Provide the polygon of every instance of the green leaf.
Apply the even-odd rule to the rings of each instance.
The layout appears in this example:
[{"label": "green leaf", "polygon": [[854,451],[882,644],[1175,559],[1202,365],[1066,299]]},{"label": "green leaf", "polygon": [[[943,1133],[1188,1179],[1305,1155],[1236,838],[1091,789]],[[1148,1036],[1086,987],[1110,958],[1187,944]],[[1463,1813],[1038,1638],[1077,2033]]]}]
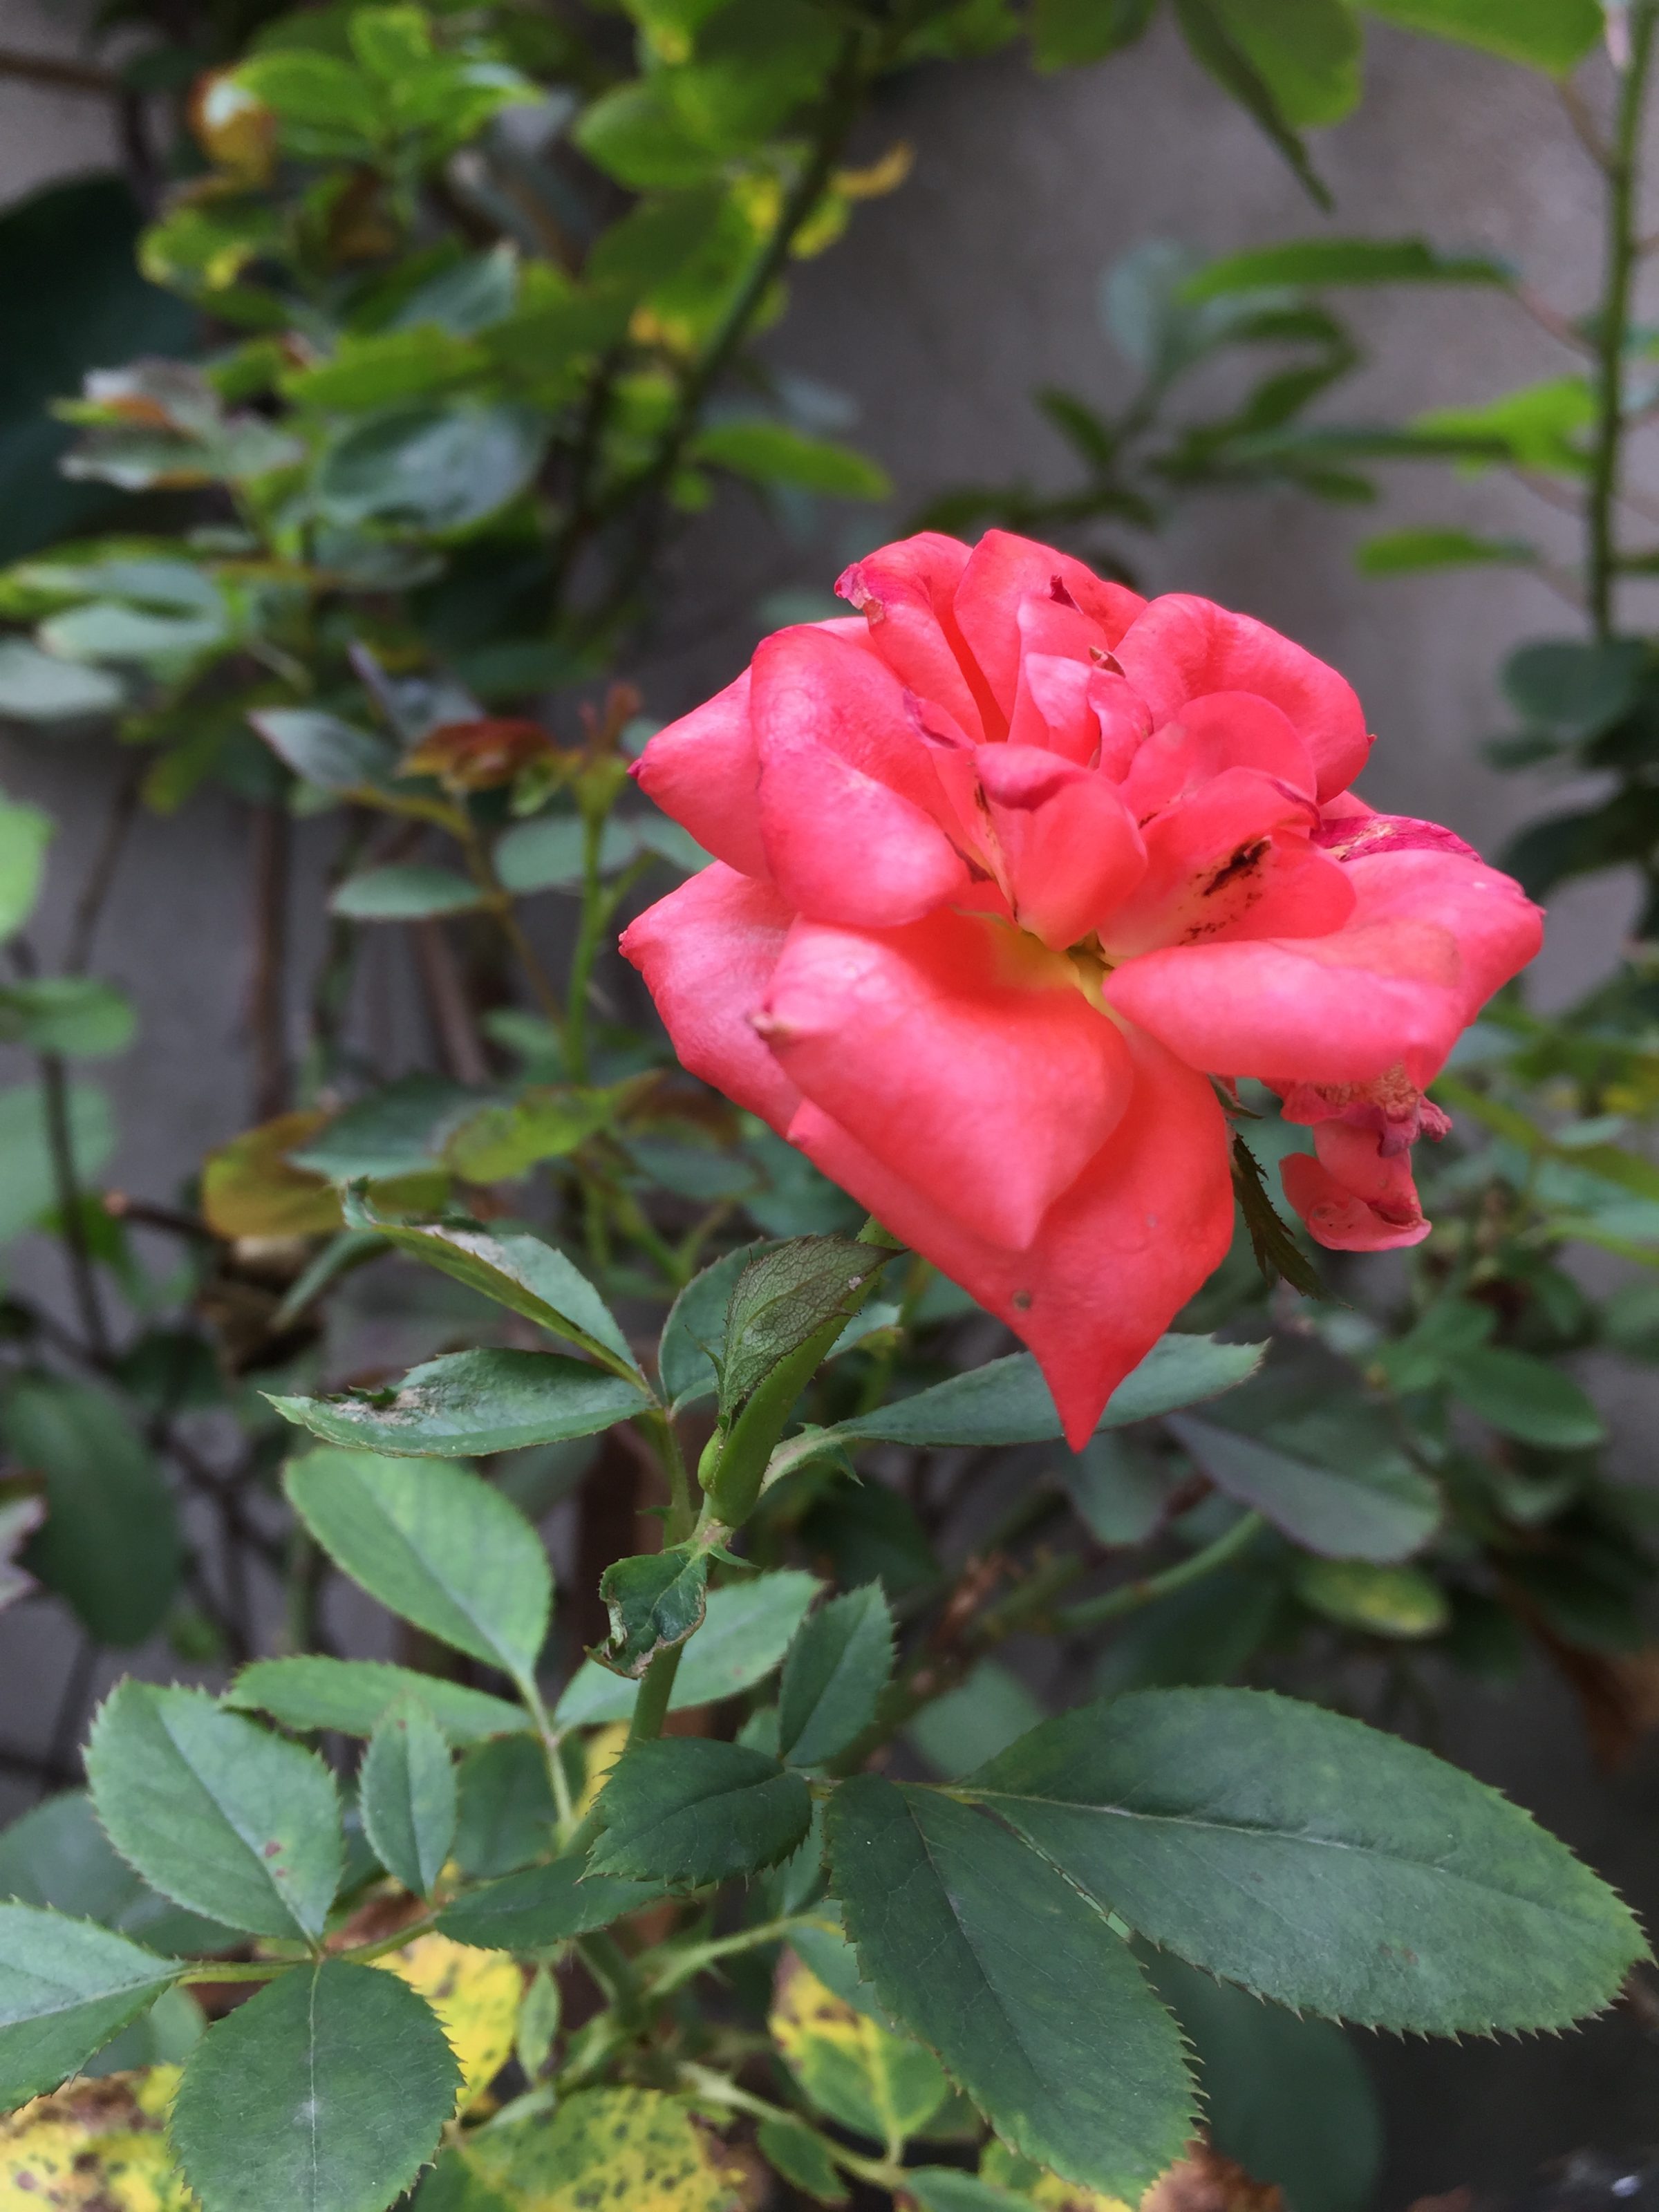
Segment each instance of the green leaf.
[{"label": "green leaf", "polygon": [[1091,1534],[1103,1545],[1117,1547],[1142,1544],[1161,1527],[1187,1477],[1179,1464],[1158,1456],[1130,1440],[1107,1431],[1092,1438],[1081,1455],[1070,1455],[1056,1470],[1069,1499]]},{"label": "green leaf", "polygon": [[385,738],[319,710],[276,708],[251,711],[248,720],[281,761],[302,780],[324,791],[340,793],[374,787],[396,772],[396,750]]},{"label": "green leaf", "polygon": [[[1211,0],[1213,15],[1272,94],[1286,124],[1297,129],[1328,125],[1342,119],[1357,105],[1360,89],[1361,34],[1346,0]],[[1237,99],[1242,93],[1228,84]]]},{"label": "green leaf", "polygon": [[[1249,1995],[1148,1947],[1142,1961],[1152,1982],[1176,2014],[1197,2058],[1205,2095],[1206,2135],[1215,2150],[1242,2166],[1255,2181],[1279,2185],[1297,2212],[1366,2212],[1375,2199],[1384,2144],[1377,2095],[1354,2039],[1327,2022],[1262,2004]],[[988,2157],[981,2171],[1001,2179]]]},{"label": "green leaf", "polygon": [[1437,1490],[1395,1444],[1384,1416],[1358,1404],[1310,1406],[1298,1421],[1288,1419],[1283,1433],[1261,1437],[1177,1415],[1169,1422],[1173,1434],[1219,1491],[1261,1513],[1296,1544],[1333,1559],[1387,1562],[1405,1559],[1425,1544],[1439,1523],[1441,1507]]},{"label": "green leaf", "polygon": [[403,921],[476,910],[485,903],[483,892],[471,879],[447,868],[432,864],[408,863],[375,866],[346,878],[329,895],[329,911],[344,918],[362,921]]},{"label": "green leaf", "polygon": [[411,1370],[394,1393],[319,1399],[266,1395],[283,1417],[334,1444],[380,1454],[455,1458],[484,1455],[593,1434],[647,1409],[649,1402],[640,1389],[623,1378],[563,1355],[490,1348],[443,1356]]},{"label": "green leaf", "polygon": [[0,1897],[100,1923],[144,1944],[149,1950],[179,1954],[232,1948],[240,1939],[231,1929],[181,1909],[149,1887],[116,1852],[98,1821],[88,1794],[79,1790],[59,1794],[36,1805],[0,1833]]},{"label": "green leaf", "polygon": [[890,1254],[880,1247],[830,1236],[794,1239],[762,1250],[743,1270],[731,1292],[720,1364],[720,1411],[728,1422],[779,1364],[808,1343],[836,1314],[845,1311]]},{"label": "green leaf", "polygon": [[379,1180],[416,1173],[439,1165],[450,1134],[479,1105],[478,1091],[442,1078],[415,1072],[358,1099],[287,1155],[291,1164],[343,1183],[366,1177]]},{"label": "green leaf", "polygon": [[1182,286],[1180,296],[1188,302],[1200,302],[1226,294],[1287,286],[1309,287],[1404,283],[1431,283],[1510,285],[1515,276],[1510,265],[1490,256],[1445,253],[1424,239],[1332,238],[1316,236],[1244,251],[1207,264]]},{"label": "green leaf", "polygon": [[1556,76],[1565,76],[1584,59],[1602,36],[1605,21],[1597,0],[1358,0],[1368,11],[1407,28],[1480,48]]},{"label": "green leaf", "polygon": [[[1031,1355],[1017,1352],[834,1426],[823,1433],[841,1439],[872,1438],[918,1444],[997,1445],[1059,1440],[1061,1431],[1048,1389]],[[1248,1377],[1261,1363],[1262,1346],[1223,1344],[1214,1337],[1167,1334],[1113,1394],[1098,1426],[1107,1429],[1154,1417],[1219,1395]]]},{"label": "green leaf", "polygon": [[375,1228],[398,1249],[432,1266],[550,1332],[574,1342],[611,1369],[620,1369],[643,1384],[643,1378],[624,1334],[599,1294],[579,1268],[557,1248],[529,1232],[494,1232],[471,1222],[410,1225],[385,1223],[355,1200],[346,1206],[349,1226]]},{"label": "green leaf", "polygon": [[779,1696],[779,1753],[794,1766],[819,1765],[847,1747],[869,1723],[892,1670],[894,1636],[892,1618],[880,1585],[875,1583],[833,1598],[807,1620],[796,1636],[785,1661]]},{"label": "green leaf", "polygon": [[1540,556],[1529,543],[1513,538],[1496,538],[1477,537],[1462,529],[1423,527],[1380,533],[1365,540],[1356,551],[1356,567],[1366,576],[1383,576],[1475,565],[1533,565]]},{"label": "green leaf", "polygon": [[1312,167],[1304,143],[1281,102],[1279,90],[1261,70],[1255,58],[1237,38],[1232,10],[1224,13],[1213,0],[1175,0],[1176,20],[1194,58],[1254,119],[1285,159],[1316,205],[1328,209],[1331,196]]},{"label": "green leaf", "polygon": [[1439,2033],[1560,2027],[1611,2002],[1642,1943],[1633,1919],[1615,1895],[1517,1807],[1419,1748],[1334,1713],[1262,1692],[1209,1688],[1139,1692],[1051,1719],[959,1786],[1018,1831],[1081,1892],[1188,1962],[1282,2003],[1369,2026]]},{"label": "green leaf", "polygon": [[[670,1711],[688,1710],[739,1693],[760,1681],[779,1664],[821,1584],[810,1573],[786,1569],[708,1593],[703,1622],[684,1651],[670,1702]],[[629,1719],[637,1697],[637,1684],[590,1660],[576,1672],[558,1701],[555,1717],[562,1729]]]},{"label": "green leaf", "polygon": [[1044,1717],[1043,1710],[1023,1681],[999,1662],[989,1656],[980,1659],[964,1681],[923,1707],[908,1724],[905,1735],[936,1772],[950,1780],[982,1764],[1026,1734]]},{"label": "green leaf", "polygon": [[1323,1285],[1317,1269],[1273,1203],[1267,1188],[1261,1164],[1242,1133],[1236,1132],[1231,1143],[1231,1168],[1234,1190],[1258,1271],[1269,1288],[1282,1280],[1304,1296],[1317,1298],[1324,1297]]},{"label": "green leaf", "polygon": [[31,723],[69,722],[105,716],[119,711],[125,699],[125,686],[115,673],[47,653],[21,638],[0,638],[0,717]]},{"label": "green leaf", "polygon": [[864,1774],[836,1789],[827,1822],[833,1884],[865,1976],[886,2008],[935,2051],[1006,2142],[1068,2179],[1133,2203],[1182,2150],[1194,2127],[1194,2099],[1176,2028],[1108,1920],[1037,1852],[981,1812],[934,1793]]},{"label": "green leaf", "polygon": [[[54,1206],[57,1188],[43,1095],[38,1085],[27,1084],[0,1089],[0,1240],[9,1239],[40,1220]],[[79,1180],[84,1188],[94,1183],[114,1147],[114,1132],[107,1101],[101,1091],[77,1083],[70,1088],[69,1106],[71,1144]]]},{"label": "green leaf", "polygon": [[668,1738],[633,1745],[611,1774],[599,1804],[605,1828],[590,1862],[595,1873],[698,1886],[758,1871],[787,1857],[804,1838],[812,1814],[807,1784],[764,1753],[739,1745],[701,1738]]},{"label": "green leaf", "polygon": [[660,1885],[590,1874],[586,1856],[580,1854],[524,1868],[466,1890],[439,1914],[437,1928],[453,1940],[484,1948],[531,1953],[609,1925],[617,1919],[655,1902],[662,1893]]},{"label": "green leaf", "polygon": [[381,1716],[364,1757],[359,1779],[359,1805],[368,1839],[383,1866],[412,1894],[429,1897],[454,1842],[458,1800],[456,1780],[447,1742],[425,1705],[413,1694],[401,1698]]},{"label": "green leaf", "polygon": [[[35,906],[43,878],[46,852],[55,829],[52,817],[40,810],[0,799],[0,939],[10,937],[28,920]],[[3,692],[0,690],[0,711],[3,711]],[[27,985],[13,988],[27,994]],[[90,988],[109,989],[94,984]]]},{"label": "green leaf", "polygon": [[283,1476],[287,1497],[313,1535],[337,1565],[386,1607],[455,1649],[498,1667],[520,1682],[531,1678],[547,1630],[552,1595],[550,1571],[540,1539],[516,1508],[471,1472],[432,1461],[389,1460],[370,1452],[319,1450],[289,1463]]},{"label": "green leaf", "polygon": [[233,1927],[273,1937],[320,1935],[340,1879],[343,1860],[339,1811],[332,1777],[314,1755],[219,1707],[202,1691],[156,1686],[128,1680],[117,1686],[94,1718],[86,1765],[99,1818],[117,1849],[153,1887],[191,1910]]},{"label": "green leaf", "polygon": [[463,1870],[471,1876],[492,1879],[545,1858],[553,1849],[556,1813],[544,1748],[538,1739],[522,1734],[489,1741],[471,1747],[461,1759],[458,1778],[459,1806],[454,1854]]},{"label": "green leaf", "polygon": [[905,2187],[924,2212],[1024,2212],[1030,2200],[953,2167],[914,2167],[906,2170]]},{"label": "green leaf", "polygon": [[1449,1627],[1452,1617],[1450,1602],[1443,1587],[1422,1569],[1372,1565],[1358,1559],[1310,1558],[1297,1560],[1292,1582],[1297,1596],[1312,1609],[1344,1626],[1388,1638],[1413,1638],[1437,1635]]},{"label": "green leaf", "polygon": [[675,1413],[718,1391],[719,1377],[714,1356],[724,1346],[727,1311],[737,1285],[752,1262],[775,1247],[759,1242],[738,1248],[702,1270],[676,1297],[664,1327],[659,1347],[659,1371],[662,1392]]},{"label": "green leaf", "polygon": [[611,1672],[638,1680],[659,1651],[682,1644],[697,1630],[704,1619],[708,1561],[708,1553],[684,1545],[613,1561],[600,1577],[599,1593],[607,1607],[610,1626],[607,1640],[592,1656]]},{"label": "green leaf", "polygon": [[575,1086],[536,1086],[524,1091],[508,1105],[485,1105],[457,1128],[446,1145],[447,1164],[464,1180],[480,1184],[519,1180],[542,1161],[567,1157],[613,1121],[626,1085],[596,1090]]},{"label": "green leaf", "polygon": [[882,2145],[899,2145],[924,2128],[949,2094],[949,2084],[933,2053],[874,2016],[869,1993],[857,1987],[855,1960],[842,1944],[848,1975],[834,1984],[819,1978],[806,1951],[786,1954],[780,1964],[775,2000],[767,2024],[774,2040],[809,2101],[834,2121]]},{"label": "green leaf", "polygon": [[1577,742],[1595,735],[1619,720],[1635,705],[1650,667],[1650,653],[1644,641],[1618,637],[1597,642],[1553,639],[1537,641],[1518,649],[1506,659],[1500,678],[1504,693],[1528,730],[1546,730],[1565,742]]},{"label": "green leaf", "polygon": [[851,2200],[823,2137],[793,2117],[781,2116],[763,2120],[757,2130],[757,2146],[771,2167],[791,2186],[823,2204],[843,2205]]},{"label": "green leaf", "polygon": [[[498,878],[507,890],[520,896],[552,889],[580,890],[585,873],[585,826],[578,815],[544,815],[518,823],[507,830],[496,842],[492,857]],[[602,876],[614,875],[636,857],[640,849],[637,823],[609,818],[605,824],[599,848],[599,871]]]},{"label": "green leaf", "polygon": [[1526,386],[1479,406],[1437,409],[1415,417],[1409,428],[1453,439],[1492,440],[1497,450],[1488,458],[1473,454],[1460,465],[1471,475],[1502,461],[1540,471],[1581,477],[1588,464],[1583,436],[1594,425],[1596,402],[1588,377],[1571,374]]},{"label": "green leaf", "polygon": [[180,1968],[100,1926],[15,1902],[0,1905],[0,2104],[7,2112],[56,2087],[144,2011],[174,1979]]},{"label": "green leaf", "polygon": [[1153,17],[1157,0],[1036,0],[1030,33],[1035,61],[1040,70],[1047,70],[1097,61],[1139,39]]},{"label": "green leaf", "polygon": [[1446,1363],[1446,1373],[1455,1395],[1470,1409],[1499,1431],[1530,1444],[1557,1449],[1583,1449],[1602,1442],[1607,1432],[1601,1416],[1580,1385],[1561,1370],[1543,1360],[1506,1347],[1481,1346],[1465,1350]]},{"label": "green leaf", "polygon": [[409,2188],[436,2150],[441,2130],[454,2111],[460,2071],[430,2006],[394,1974],[333,1960],[290,1971],[210,2029],[186,2066],[170,2119],[170,2139],[186,2179],[209,2212],[380,2212]]},{"label": "green leaf", "polygon": [[325,455],[316,474],[316,495],[325,518],[348,529],[369,525],[422,535],[465,528],[496,512],[528,488],[539,467],[547,434],[547,419],[532,408],[507,404],[480,405],[458,403],[397,410],[373,417],[348,430]]},{"label": "green leaf", "polygon": [[[0,1043],[21,1044],[34,1051],[70,1057],[106,1057],[125,1051],[136,1032],[136,1014],[131,1001],[116,988],[92,977],[64,976],[38,979],[0,987]],[[4,854],[0,848],[0,903],[4,898]],[[0,848],[3,847],[5,814],[0,811]]]},{"label": "green leaf", "polygon": [[450,1745],[456,1747],[520,1731],[528,1725],[526,1711],[505,1700],[446,1680],[386,1662],[306,1655],[256,1661],[240,1668],[221,1701],[232,1708],[264,1711],[287,1729],[301,1731],[327,1730],[359,1737],[371,1736],[383,1714],[405,1695],[419,1698]]},{"label": "green leaf", "polygon": [[0,1402],[0,1428],[15,1464],[44,1478],[47,1507],[46,1522],[32,1540],[25,1558],[28,1570],[67,1600],[89,1632],[100,1643],[128,1648],[153,1634],[172,1606],[181,1571],[182,1546],[172,1495],[157,1461],[112,1398],[99,1387],[41,1372],[16,1376]]},{"label": "green leaf", "polygon": [[726,422],[704,428],[691,443],[690,459],[724,468],[763,484],[781,483],[822,495],[861,501],[881,501],[891,495],[892,482],[878,464],[850,447],[829,440],[810,436],[777,422],[751,420]]}]

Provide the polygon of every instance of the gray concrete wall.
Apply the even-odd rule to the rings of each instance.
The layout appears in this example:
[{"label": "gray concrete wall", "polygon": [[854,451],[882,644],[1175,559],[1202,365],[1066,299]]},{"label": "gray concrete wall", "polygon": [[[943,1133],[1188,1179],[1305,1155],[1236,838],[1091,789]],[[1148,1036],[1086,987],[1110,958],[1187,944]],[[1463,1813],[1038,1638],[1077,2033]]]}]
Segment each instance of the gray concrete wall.
[{"label": "gray concrete wall", "polygon": [[[1210,251],[1318,229],[1321,222],[1272,152],[1163,33],[1107,67],[1040,81],[1012,58],[921,74],[893,88],[866,136],[871,155],[899,136],[915,142],[917,172],[902,193],[861,211],[848,240],[796,275],[794,313],[771,343],[776,359],[847,390],[863,409],[863,436],[897,479],[896,513],[963,477],[1060,476],[1061,450],[1027,398],[1044,381],[1108,395],[1126,378],[1099,332],[1094,301],[1101,267],[1149,234],[1180,237]],[[1152,586],[1194,588],[1263,616],[1342,666],[1358,685],[1382,738],[1365,789],[1387,806],[1441,818],[1489,847],[1539,796],[1481,768],[1473,745],[1500,721],[1493,670],[1515,640],[1574,623],[1536,581],[1504,570],[1411,582],[1361,583],[1349,560],[1355,538],[1372,528],[1415,520],[1532,528],[1524,494],[1427,470],[1401,474],[1373,514],[1322,509],[1287,495],[1196,501],[1158,540],[1126,546]],[[1380,235],[1415,229],[1509,254],[1565,308],[1586,306],[1596,279],[1598,211],[1590,174],[1549,88],[1496,62],[1373,30],[1365,106],[1319,148],[1344,226]],[[156,1192],[246,1119],[247,1076],[240,1031],[241,951],[234,925],[246,900],[243,836],[227,808],[210,800],[147,830],[112,903],[107,963],[146,1006],[144,1039],[112,1076],[126,1132],[118,1172]],[[1565,2043],[1462,2051],[1378,2045],[1398,2145],[1384,2203],[1462,2181],[1507,2184],[1583,2141],[1641,2141],[1659,2127],[1659,2057],[1625,2014]],[[1659,1905],[1652,1862],[1659,1765],[1650,1756],[1612,1784],[1591,1771],[1565,1697],[1547,1691],[1522,1699],[1463,1701],[1452,1714],[1450,1751],[1537,1808],[1638,1897]],[[1566,365],[1558,345],[1505,301],[1450,292],[1380,295],[1358,304],[1372,362],[1342,404],[1386,416],[1495,392]],[[755,633],[751,605],[781,580],[828,582],[833,550],[792,550],[735,507],[725,510],[684,565],[684,594],[644,677],[652,708],[667,714],[735,670]],[[0,84],[0,198],[103,157],[110,134],[92,104]],[[62,878],[88,851],[110,768],[94,747],[7,744],[0,778],[46,799],[64,817]],[[1628,896],[1604,886],[1565,896],[1554,911],[1540,982],[1559,997],[1607,965],[1628,915]],[[29,0],[0,0],[0,46],[56,47],[71,41],[71,19]]]}]

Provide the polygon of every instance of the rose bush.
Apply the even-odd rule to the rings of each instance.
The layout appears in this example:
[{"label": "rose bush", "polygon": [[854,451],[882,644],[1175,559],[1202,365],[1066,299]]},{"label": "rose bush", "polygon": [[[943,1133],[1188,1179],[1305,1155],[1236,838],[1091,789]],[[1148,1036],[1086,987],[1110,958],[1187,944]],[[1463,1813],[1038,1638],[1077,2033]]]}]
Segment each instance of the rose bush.
[{"label": "rose bush", "polygon": [[1285,1163],[1285,1192],[1318,1242],[1337,1249],[1387,1249],[1427,1235],[1411,1170],[1411,1144],[1448,1126],[1424,1094],[1464,1026],[1540,945],[1538,908],[1447,830],[1374,811],[1350,791],[1371,744],[1358,699],[1340,674],[1259,622],[1184,593],[1146,600],[1056,550],[996,531],[974,548],[932,532],[883,549],[849,568],[837,587],[856,614],[770,635],[736,683],[653,738],[635,769],[643,789],[717,857],[714,864],[646,912],[624,935],[684,1065],[758,1115],[1024,1339],[1042,1367],[1074,1447],[1090,1434],[1109,1395],[1225,1255],[1234,1224],[1224,1090],[1241,1077],[1269,1084],[1316,1147]]}]

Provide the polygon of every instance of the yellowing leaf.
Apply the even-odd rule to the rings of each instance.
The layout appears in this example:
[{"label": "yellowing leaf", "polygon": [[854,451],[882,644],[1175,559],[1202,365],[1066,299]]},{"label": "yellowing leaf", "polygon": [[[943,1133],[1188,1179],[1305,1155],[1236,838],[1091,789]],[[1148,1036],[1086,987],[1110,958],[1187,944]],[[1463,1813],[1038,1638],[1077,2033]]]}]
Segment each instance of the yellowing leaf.
[{"label": "yellowing leaf", "polygon": [[517,2019],[525,1984],[520,1969],[507,1954],[477,1950],[438,1934],[428,1934],[375,1963],[395,1973],[431,2003],[462,2070],[462,2086],[457,2110],[465,2110],[484,2092],[513,2053]]},{"label": "yellowing leaf", "polygon": [[574,1809],[578,1820],[585,1819],[601,1793],[611,1773],[620,1759],[629,1737],[629,1723],[618,1722],[596,1729],[585,1740],[586,1770],[583,1790]]},{"label": "yellowing leaf", "polygon": [[239,1136],[208,1156],[202,1172],[202,1205],[205,1218],[216,1234],[226,1238],[299,1237],[328,1233],[339,1228],[342,1218],[338,1197],[323,1176],[290,1165],[285,1157],[322,1127],[328,1116],[319,1113],[298,1112],[283,1115]]},{"label": "yellowing leaf", "polygon": [[809,2099],[830,2118],[874,2141],[896,2148],[922,2128],[945,2099],[949,2085],[937,2060],[924,2046],[888,2029],[840,1996],[811,1972],[793,1953],[786,1953],[780,1963],[774,2003],[768,2024],[775,2040]]},{"label": "yellowing leaf", "polygon": [[980,2179],[1028,2200],[1045,2212],[1132,2212],[1123,2201],[1067,2181],[1018,2154],[994,2137],[981,2156]]},{"label": "yellowing leaf", "polygon": [[908,177],[915,163],[915,148],[908,141],[899,140],[876,162],[859,169],[846,169],[836,172],[832,180],[834,189],[846,198],[858,200],[883,196],[900,187]]},{"label": "yellowing leaf", "polygon": [[51,2096],[35,2100],[0,2122],[0,2203],[33,2208],[34,2212],[195,2212],[194,2203],[169,2154],[164,2133],[166,2115],[180,2073],[176,2067],[156,2067],[147,2071],[76,2081]]},{"label": "yellowing leaf", "polygon": [[731,2156],[718,2137],[696,2120],[682,2100],[637,2087],[580,2091],[562,2102],[550,2121],[541,2114],[476,2134],[465,2145],[464,2160],[515,2212],[587,2212],[594,2206],[627,2207],[627,2212],[744,2212],[747,2170]]}]

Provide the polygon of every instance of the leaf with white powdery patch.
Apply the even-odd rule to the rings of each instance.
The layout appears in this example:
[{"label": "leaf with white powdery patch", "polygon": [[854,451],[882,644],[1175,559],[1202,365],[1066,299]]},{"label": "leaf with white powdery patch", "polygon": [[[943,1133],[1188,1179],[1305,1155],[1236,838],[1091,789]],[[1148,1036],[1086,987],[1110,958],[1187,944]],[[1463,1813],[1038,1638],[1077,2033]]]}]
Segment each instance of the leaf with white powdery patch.
[{"label": "leaf with white powdery patch", "polygon": [[413,2184],[455,2108],[461,2073],[431,2008],[393,1974],[335,1960],[286,1972],[209,2031],[189,2061],[173,2108],[170,2136],[186,2179],[208,2212],[380,2212]]},{"label": "leaf with white powdery patch", "polygon": [[288,1498],[308,1529],[337,1565],[391,1610],[446,1643],[520,1680],[531,1674],[545,1635],[551,1604],[551,1576],[542,1543],[526,1521],[501,1494],[470,1472],[435,1462],[389,1460],[370,1453],[320,1450],[289,1463],[283,1479]]},{"label": "leaf with white powdery patch", "polygon": [[368,1838],[384,1867],[414,1895],[429,1896],[454,1841],[457,1815],[457,1785],[447,1743],[425,1705],[411,1695],[398,1700],[380,1718],[364,1758],[360,1776],[359,1803]]},{"label": "leaf with white powdery patch", "polygon": [[338,1805],[331,1775],[314,1755],[221,1708],[204,1692],[127,1680],[118,1685],[94,1719],[86,1763],[98,1817],[118,1851],[154,1887],[174,1901],[227,1925],[277,1938],[319,1936],[341,1876],[343,1850]]}]

